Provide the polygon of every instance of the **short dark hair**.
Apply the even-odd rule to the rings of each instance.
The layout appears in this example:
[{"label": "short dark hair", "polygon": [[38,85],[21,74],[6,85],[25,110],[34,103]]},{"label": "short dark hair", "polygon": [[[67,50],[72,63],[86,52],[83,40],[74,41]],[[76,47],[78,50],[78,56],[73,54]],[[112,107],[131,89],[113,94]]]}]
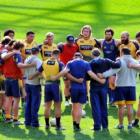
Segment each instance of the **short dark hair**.
[{"label": "short dark hair", "polygon": [[100,56],[101,53],[99,49],[98,48],[94,48],[92,51],[92,55],[97,57]]},{"label": "short dark hair", "polygon": [[11,33],[15,34],[15,31],[11,29],[8,29],[4,31],[4,36],[7,36]]},{"label": "short dark hair", "polygon": [[76,52],[74,55],[74,57],[78,57],[82,58],[83,57],[81,53],[80,52]]},{"label": "short dark hair", "polygon": [[13,48],[13,49],[18,50],[24,47],[24,43],[23,43],[20,41],[16,41],[15,43],[14,41]]},{"label": "short dark hair", "polygon": [[2,46],[3,45],[7,45],[11,40],[11,38],[7,36],[1,41]]},{"label": "short dark hair", "polygon": [[140,32],[137,32],[135,37],[137,38],[140,37]]},{"label": "short dark hair", "polygon": [[130,49],[126,47],[125,47],[121,49],[121,53],[122,51],[124,55],[130,55]]},{"label": "short dark hair", "polygon": [[33,55],[34,54],[35,54],[39,52],[39,48],[37,47],[33,47],[31,50]]},{"label": "short dark hair", "polygon": [[10,46],[12,46],[14,44],[15,40],[11,40],[8,44]]},{"label": "short dark hair", "polygon": [[26,36],[30,35],[31,34],[36,34],[32,31],[28,31],[26,34]]},{"label": "short dark hair", "polygon": [[52,54],[56,55],[60,53],[59,49],[54,49],[52,52]]},{"label": "short dark hair", "polygon": [[112,37],[114,34],[114,30],[111,28],[106,28],[105,31],[105,35],[107,31],[108,32],[111,32]]}]

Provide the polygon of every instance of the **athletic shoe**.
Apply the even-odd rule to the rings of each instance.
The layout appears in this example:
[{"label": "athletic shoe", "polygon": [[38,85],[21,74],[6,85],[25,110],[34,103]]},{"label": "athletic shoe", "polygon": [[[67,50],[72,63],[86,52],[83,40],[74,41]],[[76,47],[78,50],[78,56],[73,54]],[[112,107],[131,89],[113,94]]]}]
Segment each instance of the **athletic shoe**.
[{"label": "athletic shoe", "polygon": [[124,130],[124,126],[122,125],[118,125],[114,128],[122,130],[123,128]]},{"label": "athletic shoe", "polygon": [[132,124],[129,124],[128,126],[128,130],[132,130],[133,126],[132,128]]},{"label": "athletic shoe", "polygon": [[56,126],[56,130],[58,131],[62,131],[66,129],[65,128],[61,126],[59,127]]},{"label": "athletic shoe", "polygon": [[13,121],[13,119],[5,119],[5,123],[12,123]]},{"label": "athletic shoe", "polygon": [[13,124],[16,125],[23,125],[23,123],[17,120],[13,120]]}]

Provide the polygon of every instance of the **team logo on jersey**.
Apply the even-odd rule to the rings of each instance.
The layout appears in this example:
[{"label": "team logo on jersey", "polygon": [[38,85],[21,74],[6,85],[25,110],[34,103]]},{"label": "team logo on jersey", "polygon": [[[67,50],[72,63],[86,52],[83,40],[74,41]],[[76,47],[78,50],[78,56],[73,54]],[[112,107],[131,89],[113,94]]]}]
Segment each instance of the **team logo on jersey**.
[{"label": "team logo on jersey", "polygon": [[111,50],[114,50],[114,46],[112,44],[110,47]]},{"label": "team logo on jersey", "polygon": [[93,46],[89,45],[80,45],[80,50],[92,50],[93,48]]},{"label": "team logo on jersey", "polygon": [[26,55],[30,55],[31,53],[31,49],[25,49],[25,53]]},{"label": "team logo on jersey", "polygon": [[49,60],[48,62],[47,60],[47,65],[55,65],[55,61],[53,61]]},{"label": "team logo on jersey", "polygon": [[53,52],[50,51],[44,51],[44,56],[47,57],[51,57],[51,53]]}]

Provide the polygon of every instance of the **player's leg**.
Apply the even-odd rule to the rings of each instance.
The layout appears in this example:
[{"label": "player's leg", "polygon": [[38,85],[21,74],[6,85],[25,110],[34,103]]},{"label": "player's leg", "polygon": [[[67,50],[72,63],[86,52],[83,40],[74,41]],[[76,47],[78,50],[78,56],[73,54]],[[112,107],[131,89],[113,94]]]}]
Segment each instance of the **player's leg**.
[{"label": "player's leg", "polygon": [[130,104],[125,105],[127,106],[127,111],[128,125],[128,129],[131,129],[132,128],[132,124],[133,114],[133,106],[134,105]]},{"label": "player's leg", "polygon": [[45,119],[46,129],[49,129],[50,127],[49,120],[50,114],[52,103],[53,98],[51,90],[51,84],[47,84],[46,82],[45,89],[45,108],[44,113]]},{"label": "player's leg", "polygon": [[126,95],[126,101],[127,111],[128,125],[128,129],[132,129],[132,125],[133,113],[133,105],[136,101],[136,91],[135,87],[127,87],[128,91]]},{"label": "player's leg", "polygon": [[13,96],[13,121],[15,125],[19,125],[21,123],[18,121],[19,113],[19,109],[20,95],[21,97],[20,92],[20,88],[18,80],[13,80],[15,79],[11,80],[11,82],[12,88],[11,88]]},{"label": "player's leg", "polygon": [[30,126],[31,124],[31,100],[32,102],[31,97],[31,92],[30,88],[28,84],[25,85],[26,95],[26,100],[25,113],[25,124],[26,126]]},{"label": "player's leg", "polygon": [[118,105],[118,113],[119,125],[120,127],[123,126],[123,121],[125,112],[125,108],[124,105]]},{"label": "player's leg", "polygon": [[56,125],[56,129],[59,130],[64,130],[64,129],[61,124],[61,108],[62,96],[59,83],[53,83],[52,86],[52,91],[54,103],[55,113]]},{"label": "player's leg", "polygon": [[124,87],[116,87],[115,95],[114,98],[114,102],[118,107],[118,118],[119,124],[115,127],[118,129],[124,129],[123,121],[125,112],[125,97],[124,97],[126,90]]},{"label": "player's leg", "polygon": [[10,79],[6,79],[5,82],[5,96],[6,94],[5,99],[5,115],[6,119],[5,122],[10,123],[8,122],[12,122],[11,110],[12,106],[12,100],[13,102],[12,98],[13,100],[12,95],[13,97],[11,90],[11,84]]},{"label": "player's leg", "polygon": [[64,86],[65,84],[64,88],[65,102],[65,106],[69,106],[70,94],[70,80],[68,80],[65,76],[64,82]]},{"label": "player's leg", "polygon": [[114,99],[115,85],[115,79],[116,77],[115,76],[111,76],[110,78],[109,76],[109,86],[108,90],[109,98],[109,104],[112,105],[113,105]]},{"label": "player's leg", "polygon": [[[79,125],[80,122],[82,110],[82,108],[79,102],[79,89],[72,87],[71,87],[70,91],[72,104],[72,108],[71,112],[73,121],[73,127],[75,131],[79,131],[80,129],[80,123]],[[85,97],[86,98],[86,94]],[[86,101],[86,99],[84,100]]]},{"label": "player's leg", "polygon": [[30,85],[31,91],[31,100],[32,98],[31,107],[31,118],[32,116],[31,125],[34,127],[39,127],[38,114],[39,109],[41,100],[41,95],[40,90],[41,92],[41,86],[39,85]]},{"label": "player's leg", "polygon": [[101,113],[101,117],[102,127],[104,130],[108,130],[108,116],[107,103],[107,90],[109,89],[105,88],[103,88],[99,91],[101,91],[100,96],[100,101]]},{"label": "player's leg", "polygon": [[61,123],[61,102],[54,102],[55,113],[56,125],[56,129],[59,130],[62,128]]},{"label": "player's leg", "polygon": [[99,96],[100,92],[100,89],[90,89],[90,99],[92,111],[92,115],[94,122],[94,126],[93,130],[97,131],[101,129],[101,114],[100,99],[100,94]]},{"label": "player's leg", "polygon": [[82,111],[82,105],[79,103],[73,103],[72,106],[72,114],[73,124],[74,130],[80,130],[80,123]]}]

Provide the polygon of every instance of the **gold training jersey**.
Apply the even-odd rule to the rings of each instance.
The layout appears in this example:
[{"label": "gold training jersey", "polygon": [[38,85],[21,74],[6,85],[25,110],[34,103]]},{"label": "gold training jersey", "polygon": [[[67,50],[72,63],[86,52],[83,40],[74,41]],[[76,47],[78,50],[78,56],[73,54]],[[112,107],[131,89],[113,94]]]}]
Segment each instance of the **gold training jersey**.
[{"label": "gold training jersey", "polygon": [[42,45],[41,48],[41,55],[43,60],[45,60],[51,57],[51,54],[54,49],[58,49],[57,48],[56,44],[52,44],[51,46],[47,45]]},{"label": "gold training jersey", "polygon": [[119,51],[120,50],[125,47],[129,48],[130,50],[130,52],[133,58],[136,58],[136,53],[137,49],[136,45],[132,42],[128,42],[130,43],[126,45],[125,44],[121,44],[119,47]]},{"label": "gold training jersey", "polygon": [[42,66],[43,68],[46,81],[49,81],[50,80],[50,76],[54,76],[58,74],[59,72],[59,62],[56,60],[46,59],[48,60],[44,61]]},{"label": "gold training jersey", "polygon": [[79,46],[79,50],[82,55],[87,56],[91,56],[91,52],[94,48],[96,44],[96,43],[95,39],[91,38],[87,40],[83,39],[85,38],[81,38],[77,40],[77,45]]},{"label": "gold training jersey", "polygon": [[21,52],[23,59],[26,59],[30,54],[31,56],[31,49],[37,45],[38,44],[34,41],[30,43],[29,43],[25,40],[22,42],[24,43],[24,47],[21,51]]}]

